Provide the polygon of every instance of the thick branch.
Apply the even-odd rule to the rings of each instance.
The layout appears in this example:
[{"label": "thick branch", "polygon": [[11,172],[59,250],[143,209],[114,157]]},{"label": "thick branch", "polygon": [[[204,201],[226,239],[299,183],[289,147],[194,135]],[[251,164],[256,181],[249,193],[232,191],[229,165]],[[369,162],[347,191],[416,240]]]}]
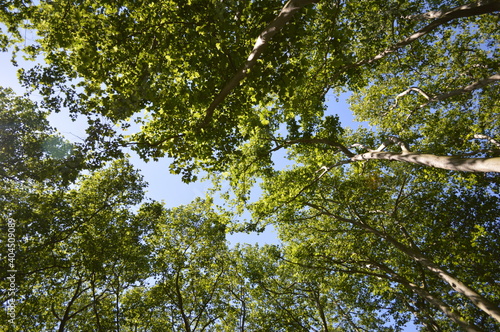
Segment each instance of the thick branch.
[{"label": "thick branch", "polygon": [[433,305],[437,307],[447,316],[464,330],[470,332],[477,332],[482,330],[477,327],[463,319],[459,313],[451,308],[443,302],[440,298],[436,297],[427,291],[426,287],[422,287],[415,284],[411,282],[401,275],[397,273],[387,266],[379,262],[372,262],[374,265],[389,275],[391,279],[396,281],[402,285],[410,291],[415,293],[426,300]]},{"label": "thick branch", "polygon": [[176,272],[175,285],[175,293],[177,297],[177,306],[181,314],[182,319],[185,331],[187,332],[191,332],[191,327],[189,319],[185,311],[181,289],[179,280],[180,278],[180,272]]},{"label": "thick branch", "polygon": [[438,27],[447,23],[454,19],[473,16],[480,15],[497,11],[500,11],[500,1],[495,0],[490,2],[484,2],[480,1],[478,2],[456,7],[446,12],[445,12],[432,22],[405,39],[393,45],[392,47],[388,48],[371,59],[364,60],[356,63],[356,67],[365,64],[369,64],[376,61],[397,50],[411,43],[421,37],[431,32]]},{"label": "thick branch", "polygon": [[417,91],[425,97],[428,101],[420,105],[413,110],[411,112],[408,118],[417,110],[427,106],[429,104],[444,100],[448,98],[467,93],[471,92],[474,90],[482,88],[492,83],[496,82],[500,80],[500,74],[495,74],[487,78],[480,80],[462,88],[457,89],[437,95],[430,97],[425,93],[422,89],[413,87],[408,89],[396,96],[394,104],[390,107],[389,111],[391,111],[397,107],[399,98],[407,94],[411,91]]},{"label": "thick branch", "polygon": [[[60,322],[58,330],[59,332],[63,332],[65,331],[65,327],[67,323],[71,318],[70,312],[72,307],[74,303],[83,292],[87,290],[87,288],[83,290],[81,290],[82,285],[84,280],[80,279],[77,281],[77,285],[75,291],[73,295],[66,306],[66,308],[63,316],[60,320]],[[55,313],[55,310],[53,310],[53,313],[58,317]]]},{"label": "thick branch", "polygon": [[[344,66],[337,75],[334,75],[334,79],[336,78],[349,69],[359,67],[363,65],[373,63],[398,50],[410,44],[421,37],[431,32],[437,28],[455,19],[485,14],[500,11],[500,1],[496,0],[486,2],[480,1],[461,6],[456,7],[447,11],[441,12],[437,15],[435,15],[437,18],[426,26],[416,32],[410,36],[403,40],[394,44],[372,58],[362,60],[352,64]],[[324,95],[330,89],[331,85],[324,90]]]},{"label": "thick branch", "polygon": [[477,332],[481,330],[472,324],[466,321],[454,310],[448,306],[440,299],[434,296],[424,289],[415,284],[414,284],[399,276],[398,275],[395,279],[402,285],[409,290],[417,294],[426,300],[433,305],[437,307],[447,316],[454,322],[466,331],[471,332]]},{"label": "thick branch", "polygon": [[289,0],[281,10],[277,17],[264,29],[258,37],[254,46],[249,56],[243,65],[234,75],[231,79],[222,89],[209,106],[206,111],[205,117],[201,125],[203,127],[207,125],[211,120],[215,110],[238,84],[246,77],[249,71],[255,64],[272,37],[283,28],[288,21],[290,21],[294,14],[305,6],[317,2],[317,0]]},{"label": "thick branch", "polygon": [[498,147],[500,147],[500,142],[497,140],[487,135],[481,134],[475,134],[474,137],[476,139],[485,139],[489,141],[491,143],[497,146]]},{"label": "thick branch", "polygon": [[[500,157],[484,158],[464,158],[456,156],[441,156],[430,154],[426,154],[411,152],[405,142],[398,138],[391,136],[376,150],[369,150],[365,153],[356,155],[350,158],[352,162],[372,159],[383,160],[389,160],[407,162],[438,168],[456,171],[473,172],[500,172]],[[385,152],[383,151],[386,147],[393,144],[398,144],[401,148],[403,153]]]},{"label": "thick branch", "polygon": [[358,155],[350,159],[353,161],[370,160],[368,159],[389,160],[407,162],[438,168],[455,171],[474,172],[495,172],[500,173],[500,157],[488,158],[464,158],[452,156],[440,156],[429,154],[409,153],[378,152],[374,151]]},{"label": "thick branch", "polygon": [[440,101],[454,96],[470,92],[477,89],[482,88],[487,85],[500,80],[500,74],[495,74],[491,76],[482,80],[475,82],[474,83],[462,88],[458,89],[432,97],[429,101],[430,102]]},{"label": "thick branch", "polygon": [[[442,17],[447,13],[449,13],[446,11],[439,10],[437,11],[429,11],[425,13],[413,15],[411,15],[403,17],[403,19],[408,20],[423,20],[438,19]],[[485,3],[480,1],[476,4],[482,4],[480,3]],[[464,5],[466,6],[470,6],[470,4],[468,5]],[[465,6],[460,6],[463,7]]]}]

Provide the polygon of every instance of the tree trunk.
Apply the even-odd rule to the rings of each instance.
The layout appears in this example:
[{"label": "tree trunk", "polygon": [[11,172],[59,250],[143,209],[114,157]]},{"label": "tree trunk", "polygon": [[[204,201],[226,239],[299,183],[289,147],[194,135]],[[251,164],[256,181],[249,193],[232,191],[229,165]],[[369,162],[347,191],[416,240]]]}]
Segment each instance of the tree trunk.
[{"label": "tree trunk", "polygon": [[381,160],[381,159],[398,161],[414,163],[448,170],[470,172],[500,172],[500,157],[484,158],[464,158],[452,156],[440,156],[429,154],[423,154],[410,152],[408,153],[398,153],[373,151],[357,155],[351,158],[352,161],[357,161],[373,159]]},{"label": "tree trunk", "polygon": [[452,275],[445,271],[426,257],[417,249],[411,248],[403,244],[394,238],[371,227],[363,223],[357,222],[353,220],[345,219],[352,223],[374,234],[383,238],[394,245],[398,249],[426,268],[434,273],[447,283],[456,291],[464,295],[475,305],[484,312],[500,323],[500,309],[494,304]]},{"label": "tree trunk", "polygon": [[404,280],[398,279],[398,282],[411,291],[418,294],[420,296],[425,299],[430,303],[437,307],[447,316],[464,330],[470,332],[480,332],[481,330],[472,324],[467,322],[455,311],[450,308],[439,299],[435,297],[431,294],[416,285],[411,283]]}]

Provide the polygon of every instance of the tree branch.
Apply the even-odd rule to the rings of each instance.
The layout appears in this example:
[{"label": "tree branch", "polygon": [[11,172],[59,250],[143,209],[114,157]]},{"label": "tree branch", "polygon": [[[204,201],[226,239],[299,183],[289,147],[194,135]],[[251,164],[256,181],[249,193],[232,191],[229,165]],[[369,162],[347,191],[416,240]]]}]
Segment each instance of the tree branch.
[{"label": "tree branch", "polygon": [[400,98],[409,93],[412,91],[415,91],[419,93],[424,96],[427,100],[430,100],[430,98],[424,91],[417,87],[410,87],[410,88],[399,94],[395,97],[395,103],[391,106],[390,111],[391,111],[397,107],[399,98]]},{"label": "tree branch", "polygon": [[430,102],[440,101],[454,96],[470,92],[477,89],[482,88],[492,83],[500,80],[500,74],[495,74],[489,77],[473,83],[465,87],[458,89],[432,97],[429,101]]},{"label": "tree branch", "polygon": [[380,145],[378,149],[374,150],[368,150],[371,152],[378,152],[382,151],[387,147],[393,144],[398,144],[401,148],[404,154],[405,153],[410,153],[409,147],[408,147],[407,143],[403,141],[397,137],[393,136],[390,136],[385,142]]},{"label": "tree branch", "polygon": [[[480,1],[456,7],[444,12],[442,11],[435,15],[437,18],[433,21],[407,38],[390,46],[372,58],[362,60],[352,64],[346,65],[332,78],[335,79],[341,75],[341,74],[350,69],[373,63],[383,58],[387,55],[396,51],[410,44],[421,37],[431,32],[437,28],[455,19],[485,14],[500,11],[500,1],[495,0],[485,2]],[[323,92],[325,95],[333,84],[330,84]]]},{"label": "tree branch", "polygon": [[487,78],[480,80],[462,88],[457,89],[444,93],[430,97],[422,90],[419,88],[414,87],[410,88],[396,96],[395,103],[390,107],[389,111],[384,113],[385,115],[390,111],[394,110],[397,106],[399,98],[407,94],[411,91],[417,91],[425,97],[428,101],[420,105],[411,111],[407,117],[407,121],[414,112],[432,103],[444,100],[448,98],[467,93],[471,92],[474,90],[482,88],[490,84],[500,80],[500,74],[495,74]]},{"label": "tree branch", "polygon": [[[438,19],[443,17],[447,12],[448,11],[439,10],[435,11],[429,11],[425,13],[413,15],[406,16],[401,18],[407,20],[423,20]],[[491,5],[491,2],[496,2],[494,1],[489,1],[487,2],[479,1],[475,4],[479,5],[484,4]],[[470,4],[462,6],[456,8],[458,8],[467,6],[471,6],[471,4]]]},{"label": "tree branch", "polygon": [[[484,158],[464,158],[457,156],[441,156],[430,154],[415,153],[410,151],[406,143],[397,137],[391,136],[375,150],[368,149],[369,152],[356,155],[350,158],[350,162],[374,159],[379,160],[390,160],[414,163],[432,167],[456,171],[475,172],[500,172],[500,157]],[[391,144],[397,144],[401,147],[402,153],[384,152],[382,151]]]},{"label": "tree branch", "polygon": [[367,59],[356,63],[356,66],[372,63],[401,48],[411,43],[421,37],[431,32],[438,27],[447,23],[454,19],[473,16],[480,15],[497,11],[500,11],[500,2],[497,0],[486,2],[481,1],[457,7],[443,13],[435,20],[405,39],[388,48],[371,59]]},{"label": "tree branch", "polygon": [[491,137],[487,135],[481,134],[475,134],[474,137],[476,139],[485,139],[489,141],[491,143],[497,146],[498,147],[500,147],[500,142]]},{"label": "tree branch", "polygon": [[269,152],[276,151],[286,146],[296,144],[323,144],[331,146],[338,149],[348,157],[353,157],[356,155],[350,151],[347,147],[342,144],[338,142],[327,139],[319,138],[300,138],[298,139],[288,140],[280,142],[276,139],[273,140],[279,144]]},{"label": "tree branch", "polygon": [[305,6],[311,4],[318,2],[320,0],[289,0],[281,10],[277,17],[264,29],[258,37],[251,52],[246,61],[243,65],[226,84],[208,107],[206,111],[205,117],[200,126],[204,127],[208,125],[212,118],[215,110],[238,84],[246,77],[249,71],[255,64],[272,37],[284,27],[286,23],[290,21],[294,14]]},{"label": "tree branch", "polygon": [[453,290],[463,295],[468,299],[476,306],[491,317],[500,323],[500,308],[468,286],[439,266],[421,252],[419,248],[415,248],[409,247],[402,243],[397,239],[386,233],[380,231],[364,222],[362,218],[356,213],[357,219],[350,219],[336,214],[329,211],[323,207],[315,204],[307,203],[305,204],[310,206],[324,213],[324,214],[343,222],[346,222],[365,230],[385,240],[393,245],[397,249],[427,269],[432,272],[442,280],[449,284]]}]

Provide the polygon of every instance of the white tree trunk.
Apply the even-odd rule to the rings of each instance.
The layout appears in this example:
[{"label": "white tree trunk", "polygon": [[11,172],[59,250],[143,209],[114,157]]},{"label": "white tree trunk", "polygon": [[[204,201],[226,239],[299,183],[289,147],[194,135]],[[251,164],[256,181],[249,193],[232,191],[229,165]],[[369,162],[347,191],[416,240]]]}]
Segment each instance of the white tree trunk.
[{"label": "white tree trunk", "polygon": [[357,155],[351,158],[352,161],[357,161],[373,159],[384,160],[390,160],[414,163],[448,170],[470,172],[500,172],[500,157],[484,158],[465,158],[450,156],[440,156],[429,154],[425,154],[409,152],[398,153],[377,151],[369,152]]}]

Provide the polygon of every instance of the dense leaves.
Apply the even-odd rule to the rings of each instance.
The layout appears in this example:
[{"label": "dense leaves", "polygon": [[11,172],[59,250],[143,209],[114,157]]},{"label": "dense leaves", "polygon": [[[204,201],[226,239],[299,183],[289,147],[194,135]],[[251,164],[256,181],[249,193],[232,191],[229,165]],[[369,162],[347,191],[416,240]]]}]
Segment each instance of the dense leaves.
[{"label": "dense leaves", "polygon": [[[38,329],[161,330],[268,331],[399,331],[410,321],[428,331],[496,330],[500,321],[498,229],[499,115],[499,2],[423,1],[232,1],[8,1],[0,9],[3,28],[0,47],[15,45],[16,54],[46,62],[21,71],[21,82],[43,96],[42,107],[54,112],[65,106],[74,115],[89,115],[88,139],[80,145],[69,145],[47,128],[45,114],[29,102],[2,91],[2,136],[8,144],[2,145],[3,204],[6,215],[18,220],[23,237],[19,253],[26,265],[22,275],[19,323]],[[250,210],[252,218],[245,224],[213,208],[211,200],[198,200],[189,205],[170,209],[156,202],[141,203],[144,184],[123,157],[120,148],[129,144],[145,159],[172,157],[171,171],[192,182],[202,170],[221,188],[230,186],[225,198],[235,205],[235,212]],[[235,229],[259,230],[273,224],[282,240],[282,246],[227,246],[225,233]],[[352,114],[373,126],[356,130],[341,127],[341,118],[325,97],[349,91]],[[116,135],[113,125],[128,126],[135,122],[141,129],[127,137]],[[21,42],[21,31],[33,30],[35,39]],[[68,188],[83,168],[91,171]],[[257,182],[262,186],[261,197],[254,192]]]}]

